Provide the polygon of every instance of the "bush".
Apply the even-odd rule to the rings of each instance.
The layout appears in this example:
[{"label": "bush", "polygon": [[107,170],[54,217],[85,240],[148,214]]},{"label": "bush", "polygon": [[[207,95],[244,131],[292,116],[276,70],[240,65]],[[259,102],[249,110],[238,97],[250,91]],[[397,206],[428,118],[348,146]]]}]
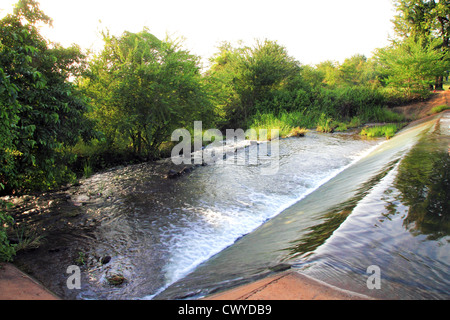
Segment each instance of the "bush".
[{"label": "bush", "polygon": [[307,131],[307,129],[300,125],[304,120],[304,118],[300,112],[293,112],[289,113],[285,112],[277,116],[271,113],[265,114],[258,114],[252,118],[252,122],[249,126],[249,128],[255,130],[258,136],[257,139],[259,139],[259,130],[264,129],[268,130],[268,134],[273,129],[278,129],[280,137],[284,137],[303,136]]},{"label": "bush", "polygon": [[386,107],[379,107],[375,108],[366,110],[365,114],[362,116],[364,117],[366,121],[383,122],[389,123],[390,122],[400,122],[405,121],[405,116],[401,114],[395,112],[391,110]]},{"label": "bush", "polygon": [[386,101],[385,97],[379,89],[360,86],[344,86],[331,89],[329,88],[322,88],[318,94],[314,106],[323,112],[327,112],[334,117],[340,119],[347,118],[351,118],[365,113],[369,110],[385,105]]},{"label": "bush", "polygon": [[389,139],[393,137],[397,131],[401,129],[404,125],[405,124],[388,124],[388,125],[369,127],[365,128],[361,130],[360,134],[369,138],[378,137],[386,137],[386,139]]},{"label": "bush", "polygon": [[[0,211],[0,262],[7,262],[12,261],[12,259],[15,254],[15,250],[14,245],[10,244],[7,234],[7,228],[6,226],[13,223],[13,218],[8,215],[2,211]],[[5,205],[0,199],[0,210]]]},{"label": "bush", "polygon": [[333,132],[336,126],[333,123],[333,119],[329,117],[325,114],[322,114],[317,124],[316,130],[320,132],[329,133]]},{"label": "bush", "polygon": [[428,113],[429,115],[442,112],[442,111],[450,109],[450,106],[445,105],[441,105],[439,106],[433,107],[429,113]]}]

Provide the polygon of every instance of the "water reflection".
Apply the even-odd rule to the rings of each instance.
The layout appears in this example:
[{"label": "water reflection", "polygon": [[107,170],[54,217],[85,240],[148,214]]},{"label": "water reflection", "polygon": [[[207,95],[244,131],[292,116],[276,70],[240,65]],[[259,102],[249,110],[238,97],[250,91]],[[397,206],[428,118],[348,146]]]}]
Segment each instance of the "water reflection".
[{"label": "water reflection", "polygon": [[292,246],[285,249],[289,254],[286,256],[286,260],[289,260],[300,257],[306,257],[325,242],[341,225],[353,211],[353,210],[357,205],[369,192],[377,183],[389,173],[398,161],[398,158],[387,165],[382,171],[360,186],[355,196],[348,200],[340,204],[330,211],[324,213],[323,212],[320,219],[325,221],[311,227],[307,230],[307,234],[296,240],[291,242]]},{"label": "water reflection", "polygon": [[[450,223],[449,219],[450,211],[450,156],[446,149],[447,145],[446,139],[439,134],[439,126],[431,136],[423,136],[417,145],[403,160],[399,168],[397,177],[395,183],[395,187],[401,192],[398,198],[403,204],[409,207],[407,216],[404,220],[404,226],[414,234],[422,234],[427,235],[429,240],[436,240],[450,234]],[[392,213],[397,213],[393,209]]]},{"label": "water reflection", "polygon": [[[450,156],[446,149],[447,144],[436,128],[435,133],[423,136],[412,150],[402,160],[398,168],[398,173],[393,186],[385,191],[385,195],[396,194],[395,199],[401,202],[406,208],[407,216],[403,218],[403,226],[414,235],[422,234],[427,235],[429,240],[437,240],[450,234]],[[292,242],[292,246],[285,249],[289,254],[285,260],[301,257],[306,257],[320,246],[325,243],[347,218],[362,199],[366,197],[372,188],[380,182],[397,164],[399,158],[390,163],[381,171],[368,181],[360,186],[355,196],[348,200],[341,203],[330,211],[320,214],[323,222],[309,228],[307,234]],[[387,214],[382,216],[386,219],[390,219],[390,216],[403,213],[404,209],[393,201],[388,201],[385,197]],[[394,186],[397,190],[393,190]]]},{"label": "water reflection", "polygon": [[[450,136],[442,132],[440,124],[444,121],[437,121],[430,129],[422,130],[416,137],[416,143],[402,155],[400,161],[392,161],[389,166],[365,184],[358,187],[358,192],[355,196],[323,214],[321,223],[310,228],[308,234],[301,237],[288,248],[290,255],[288,259],[294,260],[296,267],[306,274],[337,286],[378,298],[399,299],[446,299],[450,298],[448,272],[450,264],[449,241],[450,158],[448,152]],[[381,290],[370,290],[366,287],[367,269],[371,264],[381,267],[383,278]]]}]

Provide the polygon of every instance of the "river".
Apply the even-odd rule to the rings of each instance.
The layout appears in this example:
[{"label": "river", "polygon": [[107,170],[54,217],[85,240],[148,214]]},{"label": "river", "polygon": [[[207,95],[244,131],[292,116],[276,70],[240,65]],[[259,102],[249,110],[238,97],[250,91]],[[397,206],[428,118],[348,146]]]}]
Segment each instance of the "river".
[{"label": "river", "polygon": [[[94,175],[79,186],[68,191],[72,200],[81,195],[88,195],[89,200],[75,206],[72,225],[82,217],[86,232],[51,235],[46,246],[22,259],[49,288],[67,299],[192,299],[254,280],[284,269],[291,268],[339,287],[378,298],[401,299],[448,299],[450,295],[448,275],[450,260],[448,244],[449,158],[449,112],[443,116],[409,127],[390,140],[378,139],[366,140],[353,133],[323,134],[311,131],[304,137],[279,140],[278,172],[272,175],[260,175],[261,167],[269,165],[265,159],[253,164],[222,162],[200,167],[176,179],[166,179],[168,162],[142,164],[125,167]],[[82,266],[81,290],[69,290],[65,285],[66,269],[77,257]],[[368,266],[377,266],[381,271],[381,289],[367,288]],[[106,279],[112,274],[124,275],[125,282],[118,286],[111,286]],[[102,263],[103,257],[108,257],[108,263]]]}]

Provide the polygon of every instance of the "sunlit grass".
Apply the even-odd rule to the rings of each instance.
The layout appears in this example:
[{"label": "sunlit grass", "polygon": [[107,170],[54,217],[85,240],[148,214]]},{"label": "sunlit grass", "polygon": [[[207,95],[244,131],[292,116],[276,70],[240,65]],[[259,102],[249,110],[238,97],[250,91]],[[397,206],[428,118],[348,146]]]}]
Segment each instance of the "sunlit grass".
[{"label": "sunlit grass", "polygon": [[309,131],[305,128],[295,127],[296,128],[292,128],[290,133],[289,133],[287,137],[302,137]]},{"label": "sunlit grass", "polygon": [[[256,132],[256,137],[248,137],[249,139],[266,140],[270,140],[276,137],[272,136],[277,129],[280,138],[293,137],[303,137],[308,130],[299,126],[294,126],[297,122],[296,114],[283,113],[280,117],[278,117],[272,114],[263,114],[258,116],[254,118],[251,126],[250,127],[251,131]],[[265,134],[267,131],[267,135]]]},{"label": "sunlit grass", "polygon": [[382,137],[386,137],[386,139],[389,139],[393,137],[397,131],[404,127],[404,124],[385,124],[387,125],[368,127],[364,128],[361,130],[360,135],[365,136],[369,138]]},{"label": "sunlit grass", "polygon": [[333,132],[335,130],[336,126],[333,121],[333,119],[324,114],[322,114],[319,119],[317,125],[316,129],[318,132],[329,133]]},{"label": "sunlit grass", "polygon": [[430,115],[433,114],[439,113],[445,110],[449,110],[450,108],[450,106],[445,105],[441,105],[439,106],[433,107],[428,114]]}]

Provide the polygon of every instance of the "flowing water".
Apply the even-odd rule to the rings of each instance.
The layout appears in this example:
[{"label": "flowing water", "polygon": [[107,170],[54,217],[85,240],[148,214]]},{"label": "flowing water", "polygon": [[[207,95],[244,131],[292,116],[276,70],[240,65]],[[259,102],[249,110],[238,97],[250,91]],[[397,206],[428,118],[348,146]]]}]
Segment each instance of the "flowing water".
[{"label": "flowing water", "polygon": [[[131,166],[96,175],[87,180],[75,192],[89,194],[89,200],[72,215],[84,217],[84,223],[96,225],[84,234],[66,235],[65,249],[53,248],[33,257],[37,274],[52,273],[54,278],[42,276],[43,282],[63,297],[81,299],[167,299],[196,298],[288,268],[292,268],[337,286],[376,297],[389,298],[449,298],[448,270],[450,259],[448,247],[449,173],[448,141],[449,113],[441,119],[434,119],[412,127],[390,140],[365,140],[352,133],[324,134],[309,132],[305,137],[279,140],[279,171],[274,175],[260,175],[261,168],[269,164],[270,159],[260,159],[257,164],[219,163],[201,167],[176,179],[166,179],[167,163]],[[82,263],[82,290],[66,290],[65,285],[65,270],[77,252]],[[368,290],[366,268],[373,264],[381,269],[381,290]],[[121,286],[111,286],[106,279],[113,274],[122,274],[126,280]],[[100,263],[105,256],[112,257],[108,263]],[[61,235],[55,242],[62,243]]]},{"label": "flowing water", "polygon": [[[450,114],[446,113],[439,121],[435,119],[405,130],[393,139],[381,145],[302,200],[296,203],[235,244],[201,265],[191,274],[173,285],[156,298],[164,299],[180,297],[179,292],[196,297],[255,279],[277,270],[291,267],[305,274],[339,287],[378,298],[389,299],[448,299],[450,295],[450,280],[449,276],[450,256],[449,244],[450,177],[449,136]],[[367,269],[371,266],[377,266],[381,272],[381,285],[379,289],[369,289],[367,283],[371,274]]]}]

